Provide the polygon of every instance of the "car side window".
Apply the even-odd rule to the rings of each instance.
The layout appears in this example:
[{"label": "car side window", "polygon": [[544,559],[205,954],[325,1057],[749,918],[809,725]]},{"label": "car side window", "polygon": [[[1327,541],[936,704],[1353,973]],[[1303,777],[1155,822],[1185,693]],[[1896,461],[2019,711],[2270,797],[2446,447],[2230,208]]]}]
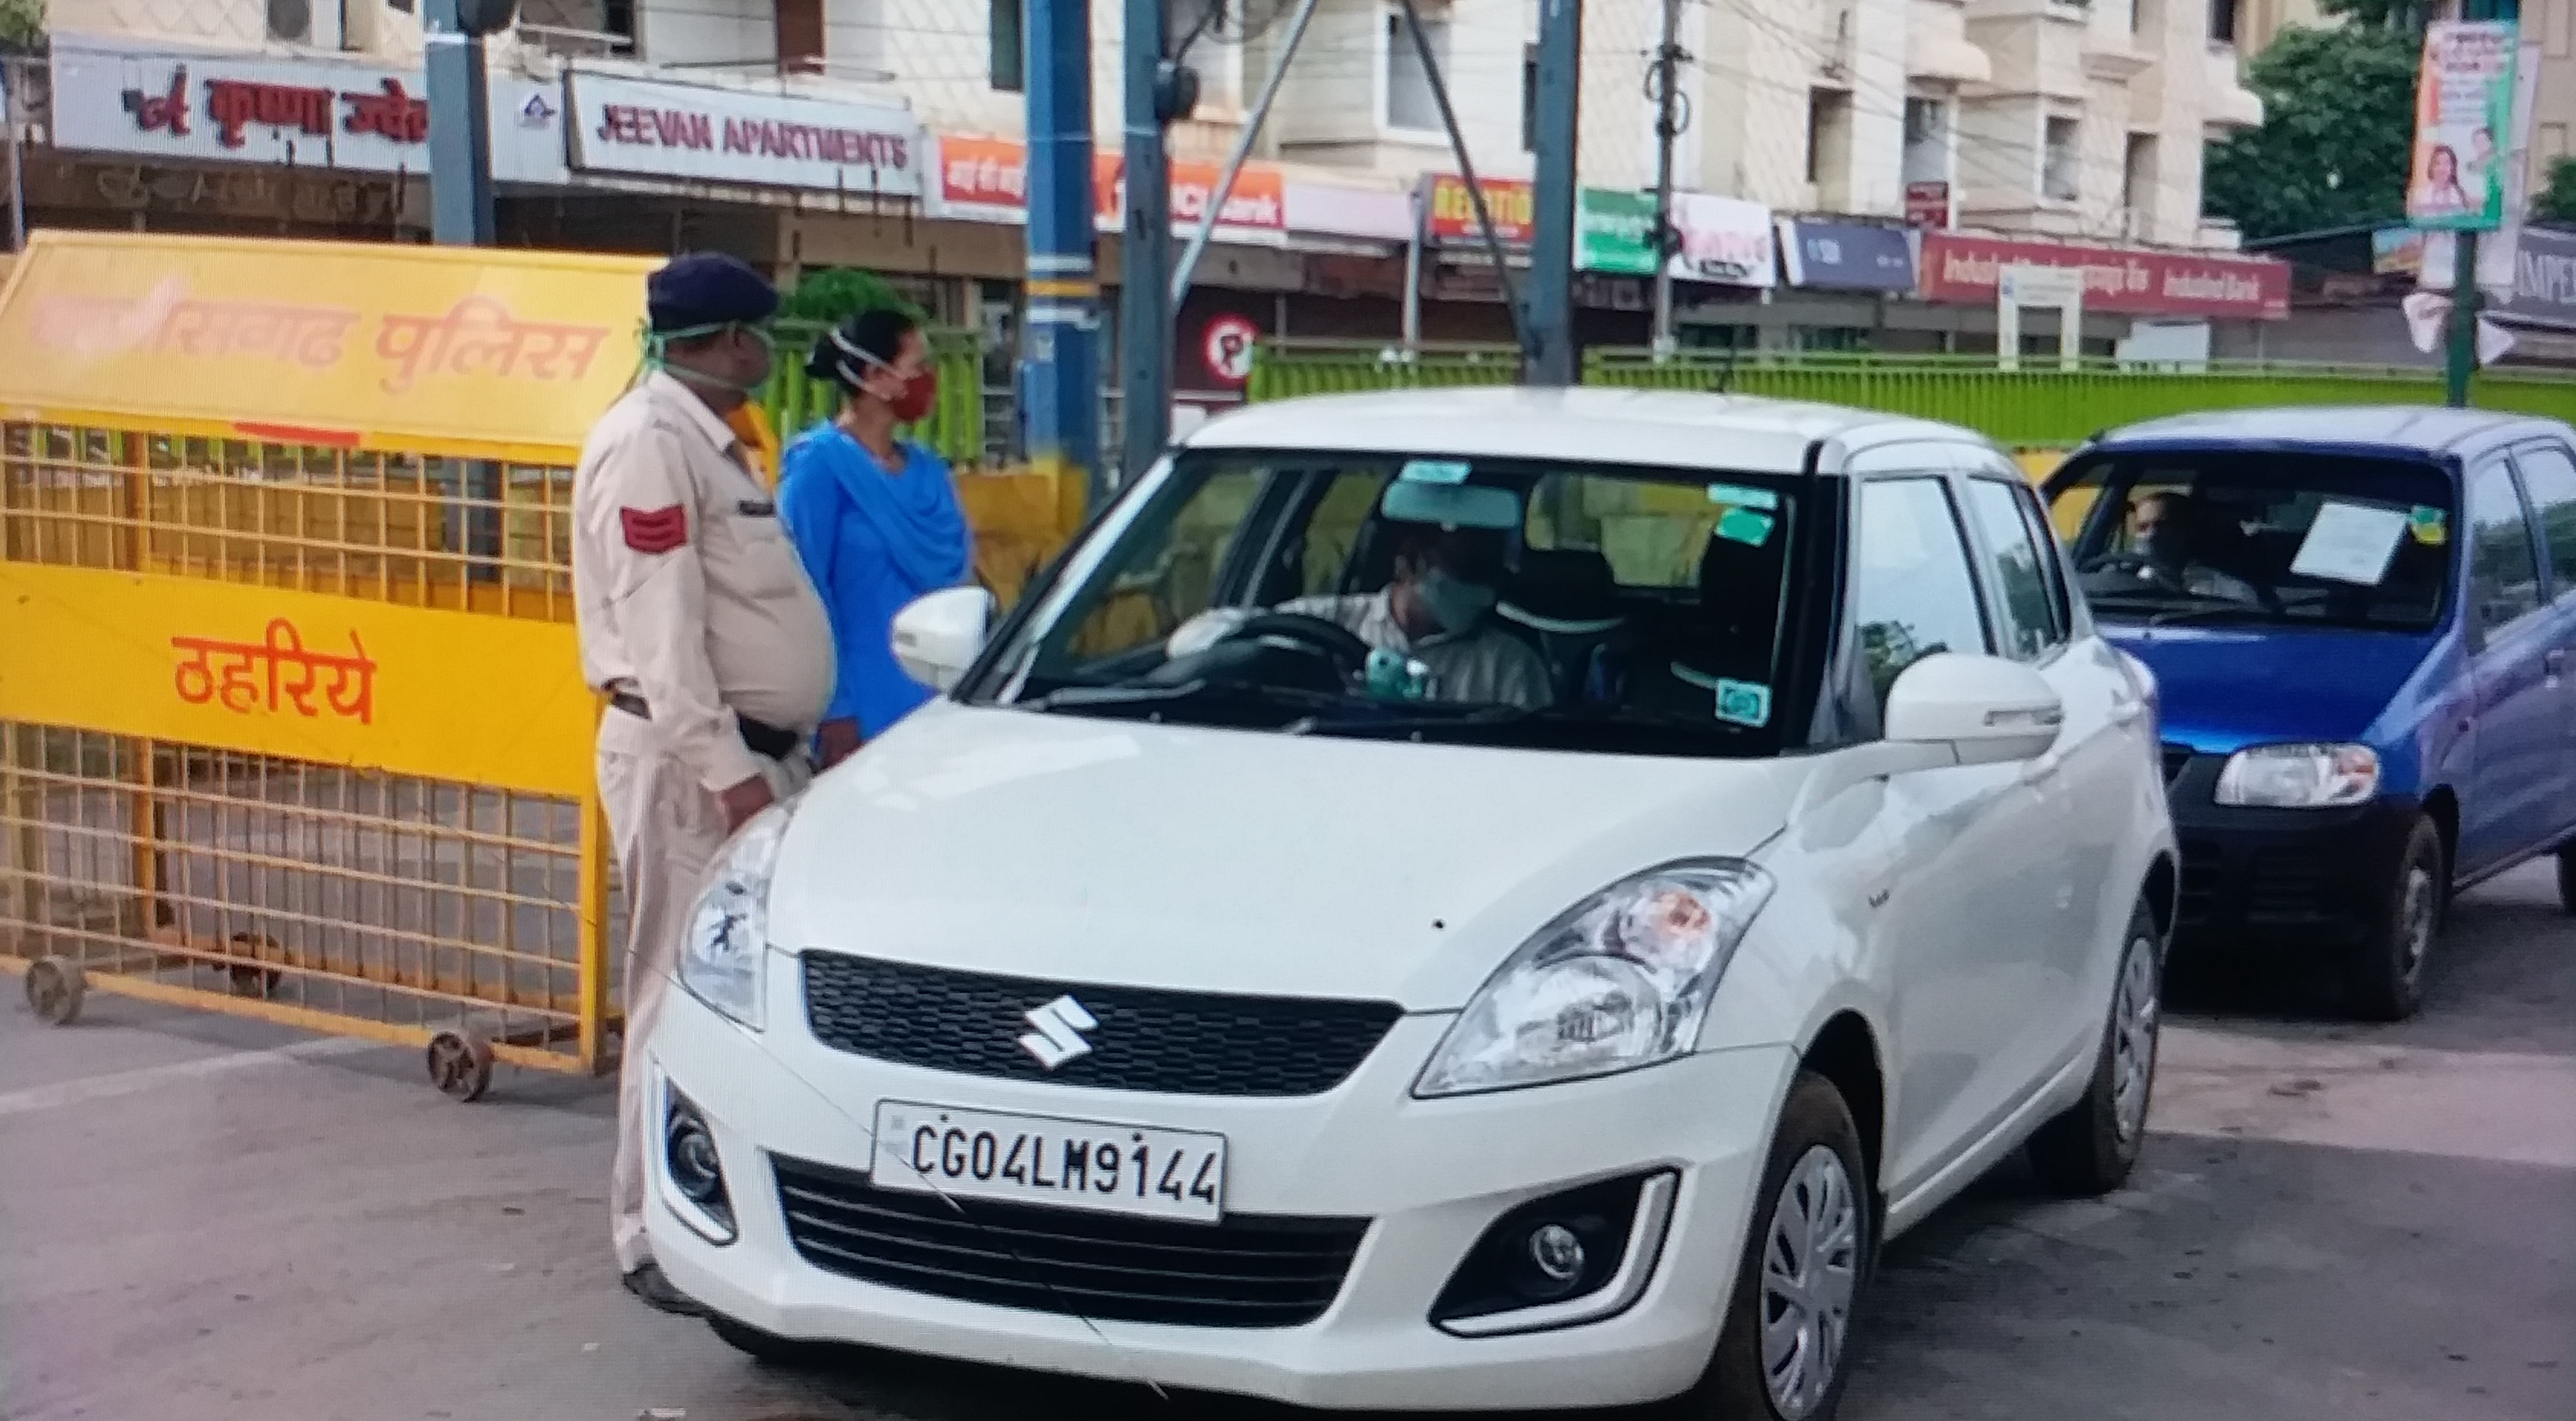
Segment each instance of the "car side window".
[{"label": "car side window", "polygon": [[2543,445],[2517,451],[2516,457],[2547,561],[2553,573],[2555,594],[2562,599],[2576,593],[2576,460],[2561,446]]},{"label": "car side window", "polygon": [[1992,560],[1989,568],[2003,607],[2002,639],[2007,653],[2021,660],[2037,660],[2065,641],[2049,572],[2048,561],[2024,517],[2019,488],[1997,480],[1976,477],[1969,482],[1969,506]]},{"label": "car side window", "polygon": [[2471,604],[2482,630],[2495,631],[2537,610],[2541,604],[2539,571],[2524,504],[2508,466],[2498,458],[2477,467],[2469,476],[2467,490]]},{"label": "car side window", "polygon": [[1880,709],[1896,677],[1915,661],[1942,651],[1981,654],[1988,650],[1987,631],[1964,536],[1944,478],[1929,477],[1870,480],[1861,485],[1853,611],[1872,689]]}]

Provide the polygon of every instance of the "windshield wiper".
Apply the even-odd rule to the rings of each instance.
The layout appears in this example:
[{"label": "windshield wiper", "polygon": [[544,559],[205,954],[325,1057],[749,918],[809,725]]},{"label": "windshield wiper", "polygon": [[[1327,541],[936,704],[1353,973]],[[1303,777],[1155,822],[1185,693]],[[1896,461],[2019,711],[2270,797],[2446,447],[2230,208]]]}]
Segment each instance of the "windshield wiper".
[{"label": "windshield wiper", "polygon": [[2274,620],[2276,614],[2263,607],[2232,601],[2172,608],[2157,612],[2148,618],[2148,626],[2161,626],[2193,621],[2240,618]]},{"label": "windshield wiper", "polygon": [[1454,730],[1472,731],[1532,725],[1593,731],[1634,729],[1742,734],[1749,728],[1703,716],[1682,713],[1620,709],[1583,709],[1489,705],[1444,713],[1437,712],[1381,716],[1309,717],[1289,726],[1289,733],[1372,738],[1394,737]]},{"label": "windshield wiper", "polygon": [[1322,711],[1339,708],[1349,703],[1339,696],[1306,690],[1235,681],[1195,679],[1170,685],[1115,684],[1104,686],[1068,685],[1016,705],[1023,709],[1098,714],[1145,714],[1195,703],[1249,709]]}]

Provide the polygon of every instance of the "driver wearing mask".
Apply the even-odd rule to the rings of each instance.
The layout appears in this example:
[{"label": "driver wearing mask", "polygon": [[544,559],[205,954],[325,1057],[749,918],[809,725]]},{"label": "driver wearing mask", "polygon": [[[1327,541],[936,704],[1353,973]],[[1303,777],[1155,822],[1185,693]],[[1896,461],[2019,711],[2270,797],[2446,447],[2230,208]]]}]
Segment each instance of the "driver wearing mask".
[{"label": "driver wearing mask", "polygon": [[[1501,533],[1485,529],[1406,525],[1389,585],[1376,593],[1298,598],[1279,605],[1276,611],[1335,623],[1373,648],[1390,650],[1420,662],[1431,671],[1430,700],[1543,709],[1553,700],[1548,667],[1536,650],[1497,624],[1493,614],[1504,572],[1504,542]],[[1251,615],[1243,609],[1219,609],[1193,619],[1173,634],[1168,647],[1175,657],[1214,643]]]},{"label": "driver wearing mask", "polygon": [[2133,506],[2130,516],[2132,546],[2144,563],[2140,576],[2196,595],[2253,603],[2261,600],[2252,585],[2199,561],[2212,542],[2207,512],[2187,495],[2176,491],[2148,494]]}]

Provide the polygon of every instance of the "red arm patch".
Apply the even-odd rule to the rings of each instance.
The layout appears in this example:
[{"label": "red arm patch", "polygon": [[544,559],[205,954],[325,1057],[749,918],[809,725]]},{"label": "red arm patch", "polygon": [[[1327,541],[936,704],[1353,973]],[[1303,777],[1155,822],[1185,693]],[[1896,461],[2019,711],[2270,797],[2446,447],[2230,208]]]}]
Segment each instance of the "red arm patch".
[{"label": "red arm patch", "polygon": [[620,507],[619,514],[624,541],[629,548],[644,554],[662,554],[678,549],[687,542],[688,524],[684,506],[675,504],[663,508],[646,510]]}]

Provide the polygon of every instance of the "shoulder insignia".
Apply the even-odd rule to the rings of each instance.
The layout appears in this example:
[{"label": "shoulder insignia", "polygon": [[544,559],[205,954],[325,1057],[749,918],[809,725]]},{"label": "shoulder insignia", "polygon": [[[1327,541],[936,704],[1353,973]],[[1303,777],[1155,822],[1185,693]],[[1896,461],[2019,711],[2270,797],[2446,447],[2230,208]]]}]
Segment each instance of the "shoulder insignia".
[{"label": "shoulder insignia", "polygon": [[676,550],[687,542],[688,522],[683,505],[675,504],[663,508],[646,510],[620,507],[619,514],[624,540],[629,549],[646,554],[661,554]]}]

